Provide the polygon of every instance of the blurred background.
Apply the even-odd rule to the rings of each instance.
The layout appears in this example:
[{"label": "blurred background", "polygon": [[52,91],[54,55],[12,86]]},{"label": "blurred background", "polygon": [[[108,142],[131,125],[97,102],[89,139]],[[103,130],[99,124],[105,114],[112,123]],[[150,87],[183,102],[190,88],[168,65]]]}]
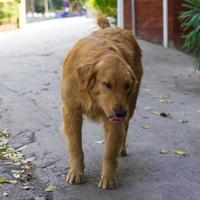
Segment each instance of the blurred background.
[{"label": "blurred background", "polygon": [[49,19],[82,16],[86,15],[91,16],[91,10],[98,10],[111,18],[113,23],[124,28],[130,29],[140,38],[149,41],[162,44],[165,47],[171,46],[186,51],[190,54],[192,53],[196,58],[194,62],[195,69],[200,70],[200,0],[107,0],[109,1],[103,0],[0,0],[0,31],[11,30],[25,26],[25,24]]}]

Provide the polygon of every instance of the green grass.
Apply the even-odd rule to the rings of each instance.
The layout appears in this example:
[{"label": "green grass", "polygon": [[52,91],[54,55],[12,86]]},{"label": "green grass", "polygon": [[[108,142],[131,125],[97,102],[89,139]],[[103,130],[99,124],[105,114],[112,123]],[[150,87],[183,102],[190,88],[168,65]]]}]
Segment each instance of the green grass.
[{"label": "green grass", "polygon": [[100,11],[105,15],[110,16],[116,18],[117,16],[117,0],[88,0],[88,3],[89,7],[90,7],[96,10]]}]

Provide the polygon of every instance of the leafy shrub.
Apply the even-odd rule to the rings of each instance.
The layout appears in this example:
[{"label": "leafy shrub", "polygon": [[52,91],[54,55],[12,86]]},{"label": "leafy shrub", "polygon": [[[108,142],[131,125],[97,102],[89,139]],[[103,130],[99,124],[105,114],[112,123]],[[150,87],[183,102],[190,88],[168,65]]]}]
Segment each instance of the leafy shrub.
[{"label": "leafy shrub", "polygon": [[104,14],[108,16],[111,16],[116,18],[117,16],[117,0],[108,0],[110,1],[106,0],[88,0],[88,5],[94,9],[99,10]]},{"label": "leafy shrub", "polygon": [[64,10],[64,4],[63,0],[52,0],[50,1],[49,2],[49,9],[52,10]]},{"label": "leafy shrub", "polygon": [[186,33],[184,42],[184,47],[188,49],[193,51],[196,58],[195,59],[194,63],[195,69],[200,70],[200,0],[185,0],[185,3],[182,5],[187,9],[186,11],[181,13],[180,18],[181,22],[181,26]]},{"label": "leafy shrub", "polygon": [[18,5],[19,5],[18,1],[12,1],[10,2],[0,2],[0,25],[5,24],[16,24],[18,20],[19,16],[19,12]]}]

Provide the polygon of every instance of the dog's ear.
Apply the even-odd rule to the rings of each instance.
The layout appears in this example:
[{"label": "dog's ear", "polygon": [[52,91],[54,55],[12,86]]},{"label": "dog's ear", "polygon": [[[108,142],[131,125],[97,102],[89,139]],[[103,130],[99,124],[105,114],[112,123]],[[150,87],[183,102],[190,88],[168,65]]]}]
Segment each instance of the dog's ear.
[{"label": "dog's ear", "polygon": [[135,74],[133,73],[132,72],[133,85],[133,91],[136,91],[138,87],[139,82]]},{"label": "dog's ear", "polygon": [[87,91],[93,87],[95,82],[96,76],[95,66],[97,62],[95,61],[85,61],[85,62],[77,66],[77,73],[79,81],[79,85],[80,91]]},{"label": "dog's ear", "polygon": [[139,81],[136,76],[134,72],[129,68],[129,71],[131,75],[132,82],[132,86],[130,91],[128,95],[129,97],[132,92],[132,94],[137,93],[139,86]]}]

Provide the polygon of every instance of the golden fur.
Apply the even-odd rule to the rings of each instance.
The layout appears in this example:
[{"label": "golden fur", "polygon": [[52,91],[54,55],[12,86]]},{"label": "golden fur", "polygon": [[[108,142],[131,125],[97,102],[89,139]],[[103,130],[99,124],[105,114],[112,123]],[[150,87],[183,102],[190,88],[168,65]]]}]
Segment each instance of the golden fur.
[{"label": "golden fur", "polygon": [[[63,69],[62,84],[63,117],[64,121],[64,132],[67,136],[69,149],[70,161],[70,170],[68,174],[67,181],[72,184],[79,184],[85,182],[84,172],[83,155],[81,134],[83,115],[86,115],[90,120],[94,121],[103,122],[105,134],[105,149],[103,159],[103,164],[101,178],[99,184],[100,188],[116,188],[116,177],[117,159],[121,151],[122,155],[126,154],[126,137],[129,119],[133,116],[142,76],[141,50],[134,37],[130,31],[119,28],[112,28],[108,27],[94,32],[89,36],[79,41],[71,50],[66,58]],[[120,122],[112,121],[111,118],[118,119],[115,114],[117,108],[127,112],[127,115],[120,118]],[[106,25],[101,27],[107,27],[106,21]]]}]

